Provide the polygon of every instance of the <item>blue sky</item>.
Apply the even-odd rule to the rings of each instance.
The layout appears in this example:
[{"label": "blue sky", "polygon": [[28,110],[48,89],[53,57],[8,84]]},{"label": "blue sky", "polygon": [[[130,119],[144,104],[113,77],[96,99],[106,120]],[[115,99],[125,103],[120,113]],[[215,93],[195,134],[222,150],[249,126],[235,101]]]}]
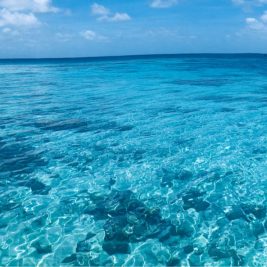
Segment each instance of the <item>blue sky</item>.
[{"label": "blue sky", "polygon": [[267,0],[98,0],[94,1],[88,0],[0,0],[0,58],[27,57],[66,57],[89,56],[124,55],[135,54],[175,53],[224,52],[256,52],[267,53]]}]

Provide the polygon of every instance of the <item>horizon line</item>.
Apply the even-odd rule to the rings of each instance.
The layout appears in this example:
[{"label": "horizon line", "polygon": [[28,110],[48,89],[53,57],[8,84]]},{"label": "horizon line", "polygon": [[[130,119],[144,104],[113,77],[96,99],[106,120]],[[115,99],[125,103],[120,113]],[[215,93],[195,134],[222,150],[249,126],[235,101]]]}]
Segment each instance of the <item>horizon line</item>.
[{"label": "horizon line", "polygon": [[203,56],[208,55],[212,56],[235,55],[256,55],[267,56],[267,53],[253,52],[244,52],[238,53],[232,52],[226,53],[218,52],[208,52],[206,53],[166,53],[140,54],[131,54],[115,55],[93,56],[88,56],[66,57],[32,57],[4,58],[0,58],[0,61],[7,61],[16,60],[20,61],[25,60],[32,60],[36,61],[41,60],[59,60],[90,59],[94,59],[125,58],[146,57],[163,57],[184,56]]}]

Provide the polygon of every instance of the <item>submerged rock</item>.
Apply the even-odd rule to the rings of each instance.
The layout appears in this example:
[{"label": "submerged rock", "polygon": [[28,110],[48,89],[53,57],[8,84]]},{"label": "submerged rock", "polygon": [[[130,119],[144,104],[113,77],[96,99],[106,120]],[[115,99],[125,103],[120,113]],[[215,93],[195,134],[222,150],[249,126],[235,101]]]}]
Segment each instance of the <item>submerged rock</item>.
[{"label": "submerged rock", "polygon": [[77,256],[76,254],[73,254],[69,256],[63,259],[64,260],[60,263],[67,264],[74,263],[76,266]]},{"label": "submerged rock", "polygon": [[61,119],[63,120],[58,119],[60,120],[53,120],[39,121],[35,122],[34,126],[43,130],[58,131],[70,130],[81,129],[88,126],[88,122],[77,119]]},{"label": "submerged rock", "polygon": [[181,262],[179,258],[175,257],[173,257],[167,262],[166,266],[169,267],[180,266]]},{"label": "submerged rock", "polygon": [[265,205],[261,204],[241,204],[241,207],[245,214],[250,215],[250,214],[254,215],[257,219],[262,219],[266,217],[266,212],[267,210]]},{"label": "submerged rock", "polygon": [[186,254],[188,254],[192,253],[194,249],[193,245],[188,245],[184,247],[183,250]]},{"label": "submerged rock", "polygon": [[125,125],[123,126],[118,127],[118,130],[122,132],[127,131],[129,131],[133,129],[135,127],[131,125]]},{"label": "submerged rock", "polygon": [[31,226],[33,229],[38,229],[46,225],[46,221],[48,217],[49,216],[46,215],[42,216],[32,221]]},{"label": "submerged rock", "polygon": [[33,243],[32,246],[36,249],[37,253],[42,254],[47,254],[52,253],[52,246],[49,244],[43,244],[39,241],[37,241]]},{"label": "submerged rock", "polygon": [[231,251],[230,249],[217,247],[216,244],[212,244],[209,246],[208,253],[213,259],[217,261],[224,258],[228,258],[231,257]]},{"label": "submerged rock", "polygon": [[233,207],[229,207],[225,209],[225,216],[226,216],[228,220],[232,221],[233,220],[239,219],[241,218],[246,219],[246,217],[242,209],[240,208],[242,207],[236,206],[231,206]]},{"label": "submerged rock", "polygon": [[247,204],[241,203],[240,205],[236,205],[229,207],[228,206],[225,210],[225,216],[230,220],[243,219],[249,222],[254,220],[257,219],[262,219],[266,217],[266,206],[264,205],[258,204],[260,205],[254,204]]},{"label": "submerged rock", "polygon": [[91,249],[91,244],[89,240],[88,239],[78,242],[76,249],[76,252],[89,252]]},{"label": "submerged rock", "polygon": [[251,224],[252,231],[255,236],[255,237],[259,238],[257,237],[265,232],[264,226],[262,222],[257,221]]},{"label": "submerged rock", "polygon": [[36,170],[36,168],[46,166],[46,161],[42,157],[42,152],[38,151],[32,147],[21,142],[17,142],[12,144],[8,144],[4,142],[0,149],[0,155],[1,169],[1,173],[6,171],[16,173],[30,173]]},{"label": "submerged rock", "polygon": [[203,200],[203,197],[205,193],[195,190],[192,190],[188,192],[182,197],[182,199],[184,203],[183,208],[186,210],[192,208],[196,210],[197,212],[206,210],[210,205],[210,203],[205,200]]},{"label": "submerged rock", "polygon": [[120,254],[130,254],[130,248],[129,243],[125,242],[121,242],[113,241],[111,242],[104,242],[103,247],[102,245],[103,250],[107,252],[109,255]]},{"label": "submerged rock", "polygon": [[193,175],[194,174],[190,171],[185,169],[174,170],[170,169],[162,168],[162,170],[158,172],[158,176],[161,177],[161,186],[163,187],[167,186],[168,187],[172,187],[174,181],[183,181],[187,180],[192,179]]},{"label": "submerged rock", "polygon": [[19,185],[27,187],[31,189],[33,194],[46,195],[47,195],[51,188],[50,186],[47,186],[41,182],[36,179],[30,179],[32,180],[20,182]]},{"label": "submerged rock", "polygon": [[133,193],[129,190],[123,191],[117,191],[113,190],[108,196],[100,197],[91,196],[92,201],[94,205],[86,209],[85,212],[94,216],[95,219],[106,220],[104,225],[105,237],[103,245],[103,249],[110,254],[123,253],[123,254],[128,253],[130,249],[129,244],[130,243],[138,242],[146,240],[149,238],[156,238],[162,242],[167,239],[173,234],[178,234],[173,230],[174,226],[169,222],[161,218],[160,210],[155,208],[148,208],[144,203],[137,199]]}]

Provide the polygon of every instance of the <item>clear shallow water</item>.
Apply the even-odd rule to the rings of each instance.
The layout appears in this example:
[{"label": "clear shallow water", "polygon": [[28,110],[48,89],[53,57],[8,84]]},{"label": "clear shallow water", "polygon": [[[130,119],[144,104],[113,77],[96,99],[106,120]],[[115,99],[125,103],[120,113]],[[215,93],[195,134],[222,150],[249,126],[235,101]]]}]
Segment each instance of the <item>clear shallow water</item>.
[{"label": "clear shallow water", "polygon": [[7,266],[100,266],[164,266],[193,265],[220,266],[239,265],[264,266],[267,261],[266,205],[267,183],[267,56],[217,56],[185,56],[116,58],[107,60],[0,61],[0,265]]}]

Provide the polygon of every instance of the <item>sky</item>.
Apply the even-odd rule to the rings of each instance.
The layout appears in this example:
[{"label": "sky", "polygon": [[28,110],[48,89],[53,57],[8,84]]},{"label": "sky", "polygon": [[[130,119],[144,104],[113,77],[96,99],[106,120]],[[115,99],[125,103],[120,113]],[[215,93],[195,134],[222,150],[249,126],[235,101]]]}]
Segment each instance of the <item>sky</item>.
[{"label": "sky", "polygon": [[188,53],[267,53],[267,0],[92,0],[0,0],[0,58],[38,58],[108,56],[125,55]]}]

